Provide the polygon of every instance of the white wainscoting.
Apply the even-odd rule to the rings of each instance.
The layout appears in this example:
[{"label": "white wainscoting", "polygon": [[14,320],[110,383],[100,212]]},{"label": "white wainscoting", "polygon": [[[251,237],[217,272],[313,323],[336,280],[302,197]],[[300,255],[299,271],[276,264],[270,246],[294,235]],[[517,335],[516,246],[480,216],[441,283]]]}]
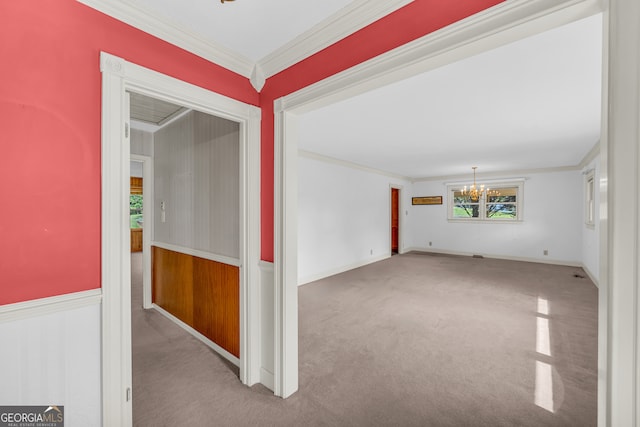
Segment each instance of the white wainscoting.
[{"label": "white wainscoting", "polygon": [[259,261],[260,277],[260,288],[261,302],[260,313],[261,327],[261,359],[260,382],[268,388],[274,391],[274,372],[275,368],[274,361],[274,268],[273,263],[265,261]]},{"label": "white wainscoting", "polygon": [[64,405],[66,426],[100,426],[102,421],[101,396],[101,290],[88,291],[8,305],[0,307],[0,402],[4,405]]}]

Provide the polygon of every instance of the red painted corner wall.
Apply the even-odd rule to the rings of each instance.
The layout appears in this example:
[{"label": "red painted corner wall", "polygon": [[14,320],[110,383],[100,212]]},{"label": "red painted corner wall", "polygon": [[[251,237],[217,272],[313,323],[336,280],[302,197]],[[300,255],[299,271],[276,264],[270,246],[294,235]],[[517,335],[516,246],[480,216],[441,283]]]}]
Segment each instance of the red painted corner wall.
[{"label": "red painted corner wall", "polygon": [[[274,142],[273,101],[391,50],[500,3],[505,0],[485,0],[463,1],[439,0],[416,0],[404,7],[268,79],[261,93],[260,102],[263,112],[262,135],[263,158],[261,163],[263,180],[262,187],[262,259],[273,261],[273,152]],[[270,182],[264,182],[264,177],[270,177]]]},{"label": "red painted corner wall", "polygon": [[0,57],[4,59],[0,72],[0,196],[0,305],[91,289],[100,288],[101,148],[101,74],[98,66],[101,50],[247,103],[259,105],[258,95],[245,78],[106,16],[73,0],[40,0],[36,1],[0,1]]},{"label": "red painted corner wall", "polygon": [[273,143],[273,100],[288,94],[491,6],[503,0],[476,0],[468,2],[452,2],[448,0],[416,0],[403,8],[269,79],[261,94],[257,94],[247,79],[100,13],[73,0],[0,1],[0,56],[4,61],[0,71],[0,137],[0,305],[91,289],[100,288],[100,157],[101,77],[99,69],[99,51],[105,51],[133,62],[241,101],[262,107],[261,192],[261,259],[273,262]]}]

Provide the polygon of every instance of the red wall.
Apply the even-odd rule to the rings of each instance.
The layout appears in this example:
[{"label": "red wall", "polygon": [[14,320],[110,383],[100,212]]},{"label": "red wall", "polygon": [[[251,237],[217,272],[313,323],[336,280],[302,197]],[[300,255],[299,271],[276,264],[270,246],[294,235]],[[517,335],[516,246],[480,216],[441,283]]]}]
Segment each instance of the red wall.
[{"label": "red wall", "polygon": [[0,57],[3,61],[0,71],[0,225],[0,305],[100,287],[100,226],[101,208],[100,181],[101,159],[101,74],[99,70],[99,51],[104,51],[247,103],[259,105],[258,95],[245,78],[130,27],[72,0],[40,0],[36,1],[0,1]]},{"label": "red wall", "polygon": [[261,210],[262,237],[261,246],[262,260],[273,261],[273,104],[274,100],[502,1],[498,0],[451,1],[447,0],[416,0],[407,6],[269,79],[259,96],[245,78],[117,21],[72,0],[0,1],[0,57],[4,60],[0,72],[0,145],[0,305],[100,287],[100,159],[101,75],[99,69],[99,54],[101,50],[238,100],[262,107]]},{"label": "red wall", "polygon": [[274,138],[273,101],[402,45],[497,4],[504,0],[485,0],[463,1],[439,0],[417,0],[391,14],[268,79],[261,93],[260,100],[262,111],[262,178],[262,259],[273,261],[273,154]]}]

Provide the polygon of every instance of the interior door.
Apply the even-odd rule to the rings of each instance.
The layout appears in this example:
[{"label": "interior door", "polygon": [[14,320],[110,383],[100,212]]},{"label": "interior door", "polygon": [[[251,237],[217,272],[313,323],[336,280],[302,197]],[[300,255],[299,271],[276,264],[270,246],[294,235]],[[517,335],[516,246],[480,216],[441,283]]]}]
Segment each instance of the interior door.
[{"label": "interior door", "polygon": [[393,187],[391,190],[391,253],[398,253],[398,249],[399,221],[399,190]]}]

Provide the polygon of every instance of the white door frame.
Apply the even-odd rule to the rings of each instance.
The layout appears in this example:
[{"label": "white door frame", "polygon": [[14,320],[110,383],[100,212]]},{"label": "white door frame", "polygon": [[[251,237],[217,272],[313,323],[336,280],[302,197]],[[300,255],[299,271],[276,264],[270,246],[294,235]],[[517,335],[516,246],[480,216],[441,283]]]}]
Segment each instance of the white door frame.
[{"label": "white door frame", "polygon": [[[389,191],[390,195],[389,202],[389,212],[391,212],[392,203],[391,196],[391,190],[394,189],[398,190],[398,207],[397,205],[398,213],[398,254],[404,254],[404,242],[403,233],[405,225],[405,207],[403,202],[404,188],[403,186],[398,184],[390,183],[389,186]],[[391,227],[391,217],[389,220],[389,224]],[[390,248],[390,257],[392,253]],[[391,241],[389,246],[391,248]]]},{"label": "white door frame", "polygon": [[[275,393],[286,398],[298,389],[297,282],[297,131],[298,115],[391,83],[509,43],[607,10],[607,2],[596,0],[513,0],[500,4],[384,54],[274,101],[275,126],[274,143],[275,171],[274,182],[275,204],[274,238],[275,338]],[[607,297],[610,279],[606,265],[601,270],[599,298],[599,380],[598,409],[599,425],[610,425],[610,411],[630,412],[630,401],[640,397],[637,391],[636,367],[631,362],[640,356],[635,338],[629,342],[637,351],[630,353],[623,367],[610,366],[609,357],[625,346],[621,341],[611,341],[610,326],[616,319],[632,323],[637,330],[637,308],[618,318]],[[607,201],[607,167],[601,175],[601,254],[629,253],[639,261],[638,246],[630,244],[607,246],[607,211],[611,212],[615,206]],[[623,382],[622,375],[634,380],[625,380],[627,397],[621,404],[609,401],[613,387],[609,376]],[[611,0],[630,10],[635,9],[634,0]],[[628,290],[620,295],[638,305],[638,295]],[[635,59],[639,53],[631,54],[631,49],[638,49],[638,43],[634,38],[634,43],[628,43],[627,55]],[[617,147],[632,146],[639,141],[635,139],[617,141]],[[631,188],[625,194],[638,195],[638,182]],[[632,168],[627,167],[623,172],[638,177]],[[607,157],[606,140],[603,147],[603,162]],[[621,197],[617,212],[625,211]],[[603,98],[603,115],[609,106]],[[605,26],[604,37],[606,50],[608,33]],[[637,113],[638,98],[635,94],[636,108],[630,110]],[[638,273],[636,269],[633,277],[637,286]],[[638,230],[630,235],[638,241]],[[631,20],[634,14],[628,13],[626,19]],[[607,81],[605,76],[602,83],[607,87]],[[614,425],[632,425],[627,422]]]},{"label": "white door frame", "polygon": [[150,221],[154,218],[153,213],[153,159],[149,156],[134,154],[130,154],[130,161],[142,163],[143,167],[143,219],[147,221],[143,228],[143,249],[142,253],[143,291],[143,309],[152,309],[151,269],[151,243],[153,240],[153,227]]},{"label": "white door frame", "polygon": [[240,123],[241,194],[240,283],[240,379],[244,384],[251,385],[259,381],[260,368],[259,277],[258,269],[259,255],[259,239],[260,109],[137,65],[101,51],[100,66],[102,74],[102,235],[102,365],[103,425],[131,426],[132,421],[131,386],[130,246],[128,196],[129,192],[130,152],[127,91],[132,91],[184,106]]}]

